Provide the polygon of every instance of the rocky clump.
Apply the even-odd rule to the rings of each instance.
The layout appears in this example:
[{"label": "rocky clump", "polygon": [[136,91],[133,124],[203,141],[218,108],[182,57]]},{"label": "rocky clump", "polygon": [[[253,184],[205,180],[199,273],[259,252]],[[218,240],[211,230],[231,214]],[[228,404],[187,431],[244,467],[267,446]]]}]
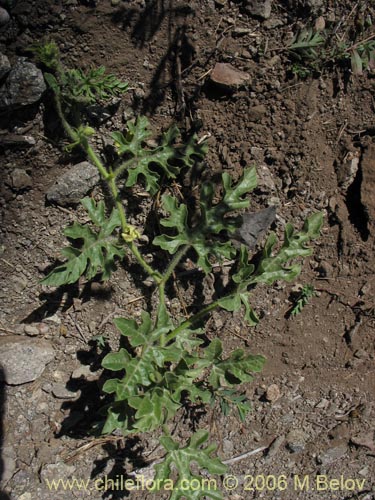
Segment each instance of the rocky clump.
[{"label": "rocky clump", "polygon": [[43,372],[46,365],[54,359],[54,350],[51,345],[47,341],[17,336],[0,337],[0,368],[0,380],[5,382],[10,385],[18,385],[33,381],[39,377]]},{"label": "rocky clump", "polygon": [[245,0],[244,8],[245,12],[252,16],[257,17],[264,19],[268,19],[271,14],[271,0]]},{"label": "rocky clump", "polygon": [[0,110],[7,111],[11,111],[18,108],[36,103],[41,97],[46,88],[42,72],[32,63],[23,58],[19,58],[15,65],[11,69],[4,83],[0,88]]},{"label": "rocky clump", "polygon": [[100,176],[97,168],[87,161],[85,161],[75,165],[57,179],[54,185],[50,187],[46,195],[48,201],[63,206],[76,204],[99,182]]},{"label": "rocky clump", "polygon": [[213,83],[227,90],[234,90],[240,86],[250,82],[250,76],[248,73],[238,70],[231,65],[227,63],[217,63],[211,73],[210,78]]}]

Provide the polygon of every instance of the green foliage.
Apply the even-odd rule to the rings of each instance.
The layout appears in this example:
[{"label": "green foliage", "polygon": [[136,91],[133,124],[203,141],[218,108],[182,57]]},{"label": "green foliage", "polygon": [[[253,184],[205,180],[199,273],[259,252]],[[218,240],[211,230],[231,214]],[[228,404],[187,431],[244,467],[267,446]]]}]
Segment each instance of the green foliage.
[{"label": "green foliage", "polygon": [[351,57],[350,55],[352,73],[355,75],[362,75],[364,70],[369,70],[374,73],[375,69],[375,43],[374,39],[369,41],[361,44],[354,48],[350,51]]},{"label": "green foliage", "polygon": [[308,284],[303,286],[301,291],[295,301],[293,306],[289,312],[289,316],[295,316],[300,314],[305,306],[306,306],[312,297],[316,296],[316,292],[313,286]]},{"label": "green foliage", "polygon": [[[159,440],[167,453],[162,463],[156,465],[155,483],[159,485],[158,491],[168,490],[169,486],[169,482],[173,481],[174,488],[170,496],[170,500],[179,500],[183,498],[191,500],[198,500],[204,498],[210,498],[216,500],[222,500],[223,496],[221,492],[214,487],[214,483],[207,484],[207,479],[192,472],[193,464],[197,464],[200,470],[209,472],[211,474],[224,474],[228,468],[217,458],[213,458],[212,455],[216,450],[217,446],[213,444],[203,447],[204,443],[208,440],[208,432],[204,430],[200,430],[193,435],[189,440],[186,446],[180,447],[178,443],[168,436],[164,436]],[[178,475],[177,480],[174,480],[174,473]],[[201,488],[196,487],[201,484]]]},{"label": "green foliage", "polygon": [[317,48],[322,46],[325,42],[325,38],[320,31],[316,31],[311,28],[307,28],[300,31],[293,39],[288,48],[299,59],[307,59],[314,60],[319,57],[319,53],[317,52]]},{"label": "green foliage", "polygon": [[128,84],[119,80],[115,75],[105,73],[106,70],[104,66],[90,69],[86,72],[80,69],[71,69],[64,71],[61,75],[61,83],[66,94],[69,98],[91,104],[102,100],[106,100],[114,96],[117,96],[127,91]]},{"label": "green foliage", "polygon": [[[82,124],[81,115],[84,105],[121,93],[128,87],[112,75],[106,75],[102,67],[87,72],[62,69],[55,46],[51,45],[35,52],[50,72],[45,73],[45,78],[55,98],[56,111],[71,142],[67,150],[79,146],[98,169],[109,190],[115,206],[108,217],[105,203],[86,198],[81,201],[90,219],[90,224],[75,223],[64,231],[65,235],[75,242],[61,251],[66,261],[57,267],[43,280],[43,284],[57,286],[74,283],[84,274],[89,281],[100,272],[103,279],[108,279],[115,268],[115,261],[130,254],[153,280],[158,292],[157,311],[143,311],[139,323],[133,319],[117,318],[115,323],[123,338],[118,351],[109,352],[102,361],[103,368],[116,374],[116,378],[108,378],[102,389],[110,401],[104,409],[103,434],[119,430],[124,435],[153,431],[168,424],[185,405],[218,404],[226,416],[234,407],[242,421],[251,407],[242,386],[252,380],[253,374],[261,370],[265,362],[264,356],[250,354],[239,348],[225,356],[222,343],[217,337],[208,341],[201,321],[215,308],[221,307],[229,311],[239,311],[243,306],[245,322],[254,326],[258,319],[250,304],[250,292],[259,283],[271,285],[277,280],[290,281],[299,274],[302,266],[294,260],[311,255],[308,243],[318,237],[322,222],[322,214],[315,214],[307,219],[301,231],[295,231],[291,224],[286,224],[284,240],[280,246],[274,233],[270,233],[256,268],[250,260],[249,250],[243,244],[239,250],[232,244],[231,237],[242,224],[238,211],[250,207],[248,195],[257,185],[255,168],[246,169],[236,184],[227,172],[223,174],[220,195],[210,181],[201,187],[197,214],[171,194],[162,194],[162,208],[168,215],[159,222],[166,230],[152,241],[173,256],[162,273],[154,269],[144,257],[137,245],[138,231],[128,223],[118,184],[121,178],[125,177],[125,186],[130,188],[141,181],[152,196],[162,189],[164,179],[175,179],[183,167],[190,167],[206,153],[206,144],[197,142],[196,137],[190,137],[185,144],[178,143],[179,130],[173,125],[161,138],[157,147],[149,147],[147,143],[151,135],[147,118],[141,117],[127,124],[126,131],[111,133],[118,154],[112,165],[106,166],[89,143],[95,129]],[[226,296],[218,298],[187,319],[172,318],[166,306],[166,285],[179,262],[190,248],[197,254],[196,264],[207,273],[211,271],[213,261],[231,257],[234,261]],[[169,499],[176,500],[183,498],[193,500],[207,497],[217,500],[222,499],[222,493],[202,483],[202,488],[183,489],[186,480],[201,480],[192,471],[192,463],[212,474],[223,474],[226,469],[220,461],[212,457],[216,445],[203,446],[208,436],[206,431],[198,431],[183,448],[166,434],[160,440],[167,452],[165,460],[156,467],[156,478],[161,480],[160,490],[173,475],[179,475]],[[295,40],[293,50],[310,51],[320,44],[318,37]],[[96,341],[103,349],[108,347],[104,338],[99,336]],[[66,116],[78,118],[72,127]]]},{"label": "green foliage", "polygon": [[287,48],[294,62],[292,66],[292,72],[297,76],[301,78],[305,78],[313,72],[321,72],[322,68],[330,64],[346,63],[350,61],[352,74],[356,76],[362,75],[365,70],[372,72],[375,70],[375,42],[372,35],[360,42],[352,43],[338,40],[334,33],[330,33],[326,30],[323,31],[310,28],[305,28],[295,35],[292,41]]},{"label": "green foliage", "polygon": [[213,256],[218,259],[231,258],[237,253],[230,239],[224,242],[220,241],[221,232],[233,233],[240,224],[240,218],[230,216],[234,211],[248,207],[250,203],[244,196],[255,188],[257,184],[255,168],[244,170],[243,176],[237,184],[233,185],[229,174],[224,173],[222,177],[223,193],[219,202],[213,204],[214,192],[214,187],[212,183],[203,184],[200,199],[200,215],[193,225],[191,224],[187,205],[178,203],[177,199],[171,195],[163,195],[162,200],[163,209],[170,213],[169,217],[160,221],[162,226],[174,229],[174,235],[168,235],[164,234],[156,237],[152,242],[173,255],[182,246],[188,245],[193,247],[198,256],[197,265],[207,273],[213,268],[209,257]]},{"label": "green foliage", "polygon": [[202,158],[206,152],[206,144],[198,144],[195,137],[191,138],[187,147],[175,145],[175,141],[180,136],[178,128],[174,125],[162,136],[160,143],[156,148],[150,148],[146,146],[146,142],[151,136],[150,125],[148,119],[144,116],[140,116],[135,123],[129,121],[127,124],[127,130],[125,135],[120,132],[112,132],[112,138],[114,139],[117,152],[123,161],[116,171],[116,176],[122,175],[126,171],[127,175],[126,186],[131,187],[135,185],[139,181],[139,177],[142,177],[145,183],[145,188],[153,196],[160,188],[160,174],[152,167],[158,167],[165,176],[169,179],[175,179],[179,172],[182,165],[190,166],[194,163],[195,159]]},{"label": "green foliage", "polygon": [[[186,398],[193,403],[201,402],[207,403],[222,396],[220,392],[224,388],[234,388],[239,384],[252,381],[252,373],[260,371],[265,361],[263,357],[245,354],[241,349],[236,350],[227,358],[223,358],[221,340],[215,339],[204,349],[200,348],[202,341],[196,338],[197,331],[187,328],[180,332],[176,340],[167,341],[168,334],[175,329],[170,318],[163,309],[159,314],[156,327],[147,312],[142,313],[142,321],[139,326],[135,321],[122,318],[115,320],[115,324],[127,339],[132,349],[121,348],[118,352],[108,354],[101,364],[108,370],[125,372],[122,378],[110,379],[104,384],[103,391],[115,395],[114,404],[109,406],[107,419],[102,432],[108,433],[118,428],[125,434],[150,431],[155,429],[173,417]],[[237,400],[243,415],[246,408],[242,400]],[[234,391],[232,404],[236,404]]]},{"label": "green foliage", "polygon": [[49,69],[54,71],[58,71],[60,67],[60,53],[58,47],[54,41],[48,41],[43,44],[37,43],[30,46],[29,49],[34,55],[37,61],[42,64]]},{"label": "green foliage", "polygon": [[95,342],[98,348],[99,348],[102,350],[106,349],[107,346],[108,348],[108,337],[107,337],[103,335],[96,335],[91,338],[91,341]]},{"label": "green foliage", "polygon": [[87,211],[90,218],[93,224],[97,229],[77,223],[65,229],[64,234],[69,238],[75,240],[82,240],[83,243],[79,249],[74,246],[65,247],[61,252],[63,256],[67,258],[66,262],[52,270],[41,282],[46,285],[57,286],[74,283],[84,274],[89,280],[95,277],[99,271],[102,271],[102,280],[108,279],[115,268],[115,257],[124,258],[124,250],[119,244],[118,237],[114,236],[114,232],[120,228],[121,223],[118,211],[114,208],[109,218],[105,217],[105,206],[103,200],[96,204],[95,201],[89,198],[84,198],[81,202]]},{"label": "green foliage", "polygon": [[102,66],[85,71],[81,69],[68,69],[64,68],[61,62],[60,53],[58,47],[55,42],[49,42],[33,44],[29,49],[34,55],[39,63],[43,65],[51,71],[44,74],[46,82],[53,91],[59,94],[62,98],[70,103],[73,101],[77,106],[78,103],[89,105],[99,101],[103,101],[115,96],[118,96],[127,91],[128,84],[119,80],[114,74],[106,74],[106,68]]},{"label": "green foliage", "polygon": [[277,244],[277,238],[275,233],[270,234],[265,244],[261,260],[256,269],[253,264],[249,263],[249,254],[247,248],[243,245],[241,246],[237,272],[233,276],[233,281],[238,284],[236,292],[229,296],[219,299],[219,303],[221,307],[229,311],[238,311],[242,305],[246,308],[244,318],[249,325],[255,325],[258,321],[256,316],[249,303],[249,298],[248,289],[258,283],[264,283],[271,286],[277,280],[291,281],[299,275],[302,267],[297,263],[289,264],[297,258],[311,256],[312,250],[310,247],[306,246],[309,241],[316,239],[319,235],[323,220],[322,213],[316,213],[307,219],[304,224],[302,231],[296,232],[291,224],[287,224],[285,228],[284,241],[280,249],[274,254],[274,250]]},{"label": "green foliage", "polygon": [[236,408],[238,412],[238,416],[241,422],[244,422],[247,414],[251,409],[251,405],[245,394],[239,394],[238,391],[231,389],[225,389],[217,392],[216,397],[219,402],[221,410],[226,417],[230,414],[232,407]]}]

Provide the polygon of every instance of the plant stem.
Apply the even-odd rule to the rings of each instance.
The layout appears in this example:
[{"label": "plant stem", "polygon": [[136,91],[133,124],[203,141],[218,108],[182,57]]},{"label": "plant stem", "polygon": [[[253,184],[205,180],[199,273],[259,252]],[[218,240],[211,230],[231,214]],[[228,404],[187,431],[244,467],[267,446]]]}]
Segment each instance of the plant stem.
[{"label": "plant stem", "polygon": [[164,273],[162,280],[160,284],[165,284],[169,279],[175,268],[178,264],[181,259],[186,253],[190,247],[189,243],[180,248],[174,256]]},{"label": "plant stem", "polygon": [[115,182],[115,179],[111,176],[107,181],[116,204],[116,208],[117,208],[120,216],[122,231],[125,232],[128,225],[127,223],[125,211],[119,195],[119,191]]},{"label": "plant stem", "polygon": [[218,307],[219,307],[219,300],[213,302],[187,320],[182,323],[167,335],[165,341],[167,343],[174,339],[180,332],[187,328],[188,328],[208,314],[210,312]]},{"label": "plant stem", "polygon": [[[82,143],[80,145],[82,146],[90,160],[91,160],[98,169],[100,173],[105,180],[109,180],[108,179],[110,175],[103,165],[99,158],[94,151],[87,141],[86,145]],[[77,141],[77,135],[66,119],[62,110],[61,103],[59,96],[55,92],[55,100],[56,108],[58,115],[65,130],[69,136],[73,141]]]},{"label": "plant stem", "polygon": [[129,248],[135,257],[138,262],[154,281],[158,284],[159,284],[162,278],[160,273],[152,268],[143,258],[134,242],[129,242],[127,244]]},{"label": "plant stem", "polygon": [[[108,185],[110,189],[120,216],[122,232],[126,233],[128,229],[128,225],[124,208],[120,197],[118,188],[115,181],[115,175],[108,172],[95,152],[87,141],[84,143],[80,143],[89,158],[98,169],[100,173]],[[154,280],[158,285],[163,277],[156,271],[145,261],[134,242],[125,242],[128,247],[138,262],[142,267]],[[77,135],[66,119],[62,110],[61,103],[59,96],[55,92],[55,101],[57,113],[66,132],[73,141],[77,141]]]},{"label": "plant stem", "polygon": [[136,163],[137,158],[130,158],[130,159],[124,162],[116,168],[113,174],[115,178],[119,177],[121,174],[131,166]]}]

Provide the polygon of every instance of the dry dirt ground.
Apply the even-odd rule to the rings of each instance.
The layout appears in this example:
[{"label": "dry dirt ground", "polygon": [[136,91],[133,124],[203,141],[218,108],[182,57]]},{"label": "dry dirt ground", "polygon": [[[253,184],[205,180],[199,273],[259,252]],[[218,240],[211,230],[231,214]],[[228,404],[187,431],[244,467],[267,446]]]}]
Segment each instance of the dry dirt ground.
[{"label": "dry dirt ground", "polygon": [[[270,17],[266,21],[247,14],[241,1],[219,0],[215,1],[131,0],[112,5],[109,0],[98,0],[96,5],[78,0],[18,1],[7,3],[12,21],[1,29],[1,48],[13,62],[30,44],[47,36],[58,43],[66,66],[87,68],[101,64],[130,84],[131,89],[123,98],[117,113],[99,127],[103,137],[135,114],[147,114],[157,134],[176,122],[183,131],[211,136],[202,176],[209,179],[226,170],[238,178],[243,168],[255,164],[262,182],[252,197],[252,209],[277,204],[277,230],[288,220],[300,227],[304,218],[318,209],[324,212],[324,228],[296,283],[257,288],[251,301],[261,320],[257,328],[246,328],[241,315],[215,311],[207,326],[210,337],[219,336],[228,351],[241,346],[268,358],[264,371],[245,389],[254,406],[242,425],[234,415],[225,418],[216,407],[192,414],[181,411],[173,429],[174,437],[184,443],[194,428],[207,428],[219,446],[218,455],[224,460],[265,446],[264,450],[230,464],[228,473],[237,476],[239,486],[232,491],[223,490],[225,498],[248,499],[375,500],[374,256],[375,214],[374,77],[366,70],[363,75],[351,75],[350,64],[329,64],[304,78],[293,75],[286,45],[300,27],[313,25],[320,15],[339,38],[349,40],[362,17],[375,19],[372,2],[275,0]],[[39,284],[64,244],[63,227],[84,216],[80,209],[47,205],[45,194],[58,175],[80,159],[63,153],[63,139],[54,126],[54,115],[49,102],[44,98],[38,106],[1,117],[2,132],[23,132],[34,137],[36,144],[26,149],[1,147],[1,297],[0,336],[35,334],[53,346],[56,355],[39,378],[27,385],[2,385],[2,498],[29,500],[87,498],[168,498],[146,492],[102,491],[73,487],[71,491],[49,491],[46,480],[73,478],[81,479],[119,478],[161,456],[157,434],[122,439],[116,436],[97,439],[87,434],[100,406],[100,361],[103,353],[91,337],[104,334],[115,345],[118,334],[111,320],[117,315],[138,317],[150,291],[140,278],[120,266],[109,283],[84,283],[58,291]],[[218,92],[210,82],[210,73],[216,62],[226,62],[250,75],[250,83],[229,93]],[[296,284],[312,284],[318,293],[296,318],[287,317]],[[11,175],[15,168],[25,169],[32,179],[31,186],[21,191],[12,186]],[[170,305],[181,311],[190,292],[177,281],[177,294]],[[203,294],[209,295],[212,281],[198,274]],[[270,402],[265,393],[274,384],[280,396]],[[359,170],[349,177],[352,157],[359,158]],[[83,376],[72,380],[72,373],[81,367]],[[134,200],[142,207],[147,201]],[[274,487],[272,476],[280,483]]]}]

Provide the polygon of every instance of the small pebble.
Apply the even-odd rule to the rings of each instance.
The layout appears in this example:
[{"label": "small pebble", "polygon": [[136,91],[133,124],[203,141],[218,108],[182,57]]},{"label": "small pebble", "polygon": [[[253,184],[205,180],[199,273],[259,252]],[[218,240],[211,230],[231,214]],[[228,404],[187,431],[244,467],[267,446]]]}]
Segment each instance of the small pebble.
[{"label": "small pebble", "polygon": [[298,429],[295,429],[290,431],[286,437],[287,445],[290,450],[294,453],[297,453],[303,451],[305,447],[307,440],[308,437],[305,432],[302,431]]},{"label": "small pebble", "polygon": [[80,392],[73,392],[67,389],[64,384],[60,383],[54,383],[52,386],[52,391],[51,391],[54,396],[59,399],[73,399],[77,397],[79,393]]},{"label": "small pebble", "polygon": [[281,394],[279,387],[275,384],[273,384],[269,386],[265,394],[267,401],[274,402],[280,398]]},{"label": "small pebble", "polygon": [[35,326],[31,325],[25,325],[24,329],[24,333],[29,336],[36,336],[40,334],[40,330]]},{"label": "small pebble", "polygon": [[334,447],[329,449],[324,453],[320,455],[317,459],[319,463],[323,465],[327,465],[340,459],[347,453],[347,446],[345,445],[339,445],[341,446]]}]

